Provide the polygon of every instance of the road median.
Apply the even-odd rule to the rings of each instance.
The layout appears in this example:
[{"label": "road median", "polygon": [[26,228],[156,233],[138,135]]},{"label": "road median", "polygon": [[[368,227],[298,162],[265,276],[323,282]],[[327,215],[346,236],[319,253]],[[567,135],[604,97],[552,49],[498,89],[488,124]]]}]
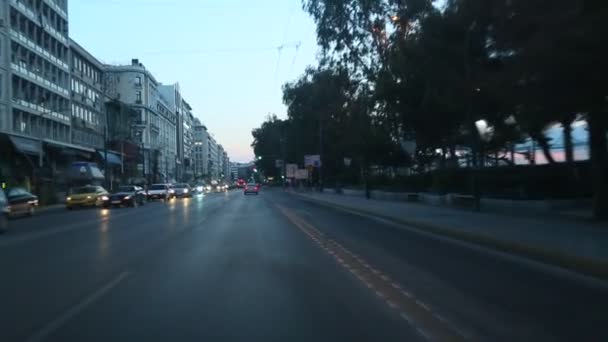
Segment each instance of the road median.
[{"label": "road median", "polygon": [[[450,225],[443,223],[432,222],[432,219],[421,220],[409,217],[400,212],[390,213],[386,210],[380,211],[373,207],[367,208],[360,205],[349,204],[348,201],[325,200],[323,195],[315,195],[292,193],[304,200],[330,207],[359,213],[380,218],[423,231],[490,248],[499,251],[527,258],[547,264],[560,267],[581,274],[608,281],[608,259],[601,257],[595,257],[581,253],[575,253],[549,245],[518,239],[516,237],[509,239],[487,233],[462,229],[456,225]],[[576,228],[573,228],[572,237],[576,240]],[[570,242],[571,246],[577,242]]]}]

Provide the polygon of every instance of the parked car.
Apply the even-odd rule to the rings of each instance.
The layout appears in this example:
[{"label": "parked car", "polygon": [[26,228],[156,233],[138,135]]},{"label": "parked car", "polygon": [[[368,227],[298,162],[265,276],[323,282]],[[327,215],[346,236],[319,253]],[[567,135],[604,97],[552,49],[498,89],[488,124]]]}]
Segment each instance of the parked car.
[{"label": "parked car", "polygon": [[189,184],[183,183],[177,183],[172,186],[173,194],[172,192],[173,197],[177,198],[192,197],[192,193],[193,191]]},{"label": "parked car", "polygon": [[144,205],[145,203],[146,194],[143,188],[138,186],[132,185],[127,185],[123,186],[119,186],[116,193],[110,194],[109,202],[105,205],[110,206],[123,206],[136,207],[139,205]]},{"label": "parked car", "polygon": [[3,190],[0,187],[0,233],[5,232],[8,228],[8,219],[10,212],[10,207],[8,203],[8,200]]},{"label": "parked car", "polygon": [[88,207],[107,206],[109,199],[109,194],[103,187],[99,186],[91,185],[86,185],[88,186],[77,187],[70,190],[68,195],[66,199],[66,208],[70,210],[76,207]]},{"label": "parked car", "polygon": [[6,189],[6,195],[10,208],[10,212],[9,216],[11,217],[29,215],[29,216],[33,215],[35,211],[38,206],[38,197],[34,195],[22,188],[17,187],[13,188]]},{"label": "parked car", "polygon": [[156,200],[156,199],[165,201],[169,200],[171,196],[170,191],[170,186],[167,184],[153,184],[148,188],[147,193],[147,199],[150,200]]},{"label": "parked car", "polygon": [[259,185],[255,183],[248,183],[244,188],[244,195],[246,195],[252,193],[256,194],[257,196],[259,193]]}]

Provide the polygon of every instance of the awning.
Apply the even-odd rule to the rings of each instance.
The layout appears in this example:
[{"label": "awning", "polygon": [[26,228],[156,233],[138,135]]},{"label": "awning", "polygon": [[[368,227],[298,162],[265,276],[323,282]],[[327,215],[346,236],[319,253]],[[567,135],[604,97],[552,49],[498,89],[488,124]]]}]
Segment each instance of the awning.
[{"label": "awning", "polygon": [[22,153],[30,154],[35,155],[39,155],[41,152],[41,145],[39,141],[34,140],[26,138],[9,135],[9,138],[17,150],[18,150]]},{"label": "awning", "polygon": [[57,141],[56,140],[44,139],[44,142],[52,146],[56,146],[56,147],[73,149],[85,152],[89,152],[90,153],[95,152],[95,150],[91,148],[86,147],[73,144]]},{"label": "awning", "polygon": [[[122,165],[122,163],[120,155],[114,152],[107,151],[107,163],[110,165]],[[97,151],[103,161],[105,158],[105,151],[101,151],[99,150]]]},{"label": "awning", "polygon": [[78,156],[87,159],[91,159],[91,153],[94,153],[96,151],[94,149],[86,147],[68,143],[58,141],[49,139],[44,139],[45,144],[49,147],[54,148],[64,155],[71,156]]}]

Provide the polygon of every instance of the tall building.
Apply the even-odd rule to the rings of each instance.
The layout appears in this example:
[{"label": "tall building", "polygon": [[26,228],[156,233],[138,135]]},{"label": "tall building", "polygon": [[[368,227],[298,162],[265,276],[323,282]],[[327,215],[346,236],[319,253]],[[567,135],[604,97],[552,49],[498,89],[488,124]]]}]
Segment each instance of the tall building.
[{"label": "tall building", "polygon": [[207,177],[208,173],[208,135],[207,128],[202,124],[198,118],[194,118],[193,136],[192,134],[193,142],[193,155],[194,177],[197,179],[203,179]]},{"label": "tall building", "polygon": [[182,124],[181,139],[178,139],[178,144],[181,144],[181,150],[182,154],[181,157],[184,169],[183,179],[187,181],[194,179],[193,145],[193,136],[194,118],[191,107],[182,97]]},{"label": "tall building", "polygon": [[9,184],[18,184],[29,188],[39,194],[45,203],[46,187],[62,188],[66,186],[63,177],[73,161],[84,159],[89,160],[94,157],[95,150],[86,146],[93,146],[99,143],[98,138],[93,138],[90,145],[84,146],[73,144],[72,133],[71,85],[70,74],[70,46],[68,25],[67,0],[35,0],[25,1],[9,0],[0,2],[0,155],[9,157],[0,159],[0,178]]},{"label": "tall building", "polygon": [[233,180],[231,174],[231,166],[230,161],[228,155],[226,151],[224,151],[222,161],[222,167],[223,171],[222,172],[224,176],[223,179],[224,181],[229,182]]},{"label": "tall building", "polygon": [[181,94],[179,84],[161,85],[158,88],[161,95],[167,100],[169,108],[176,116],[175,132],[176,146],[176,157],[175,161],[176,167],[176,179],[181,181],[186,180],[192,180],[194,172],[192,157],[193,140],[192,136],[193,132],[194,120],[191,107]]},{"label": "tall building", "polygon": [[178,151],[178,143],[171,137],[176,137],[176,130],[178,126],[178,118],[176,112],[172,111],[170,100],[162,97],[159,89],[160,85],[155,78],[138,59],[133,59],[130,65],[105,65],[106,93],[109,98],[118,100],[128,104],[137,112],[137,117],[132,126],[134,135],[140,144],[141,162],[138,167],[141,171],[143,177],[152,182],[168,180],[169,176],[175,173],[174,161]]},{"label": "tall building", "polygon": [[207,145],[208,143],[208,177],[216,181],[219,177],[218,153],[218,146],[216,141],[214,137],[210,134],[208,134]]},{"label": "tall building", "polygon": [[71,83],[70,81],[72,128],[71,134],[73,144],[99,149],[104,148],[104,132],[106,124],[105,120],[102,87],[103,64],[76,42],[70,39],[70,65]]},{"label": "tall building", "polygon": [[46,139],[52,142],[71,143],[70,128],[71,115],[70,110],[70,70],[68,28],[67,1],[0,1],[0,16],[5,24],[0,27],[2,39],[2,51],[10,51],[10,58],[2,57],[0,80],[2,91],[0,111],[0,129],[4,132],[16,133],[20,135]]}]

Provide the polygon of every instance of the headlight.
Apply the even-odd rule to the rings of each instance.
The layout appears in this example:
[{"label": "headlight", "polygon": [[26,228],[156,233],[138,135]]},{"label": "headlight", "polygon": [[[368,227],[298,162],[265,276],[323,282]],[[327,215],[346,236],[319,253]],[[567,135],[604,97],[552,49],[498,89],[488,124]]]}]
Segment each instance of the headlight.
[{"label": "headlight", "polygon": [[73,199],[71,197],[67,197],[66,200],[66,201],[70,201]]},{"label": "headlight", "polygon": [[124,199],[126,200],[128,200],[132,197],[130,196],[125,196]]},{"label": "headlight", "polygon": [[87,196],[87,199],[91,199],[93,197],[91,196]]},{"label": "headlight", "polygon": [[170,188],[169,193],[171,193],[171,194],[175,192],[172,188],[171,190]]},{"label": "headlight", "polygon": [[188,189],[183,189],[185,190],[182,192],[187,193],[190,191]]},{"label": "headlight", "polygon": [[203,191],[203,187],[201,186],[197,186],[196,190],[199,192]]},{"label": "headlight", "polygon": [[211,186],[207,186],[206,188],[207,190],[211,190]]},{"label": "headlight", "polygon": [[100,200],[107,201],[109,200],[109,197],[107,196],[101,196],[100,198],[102,199]]}]

